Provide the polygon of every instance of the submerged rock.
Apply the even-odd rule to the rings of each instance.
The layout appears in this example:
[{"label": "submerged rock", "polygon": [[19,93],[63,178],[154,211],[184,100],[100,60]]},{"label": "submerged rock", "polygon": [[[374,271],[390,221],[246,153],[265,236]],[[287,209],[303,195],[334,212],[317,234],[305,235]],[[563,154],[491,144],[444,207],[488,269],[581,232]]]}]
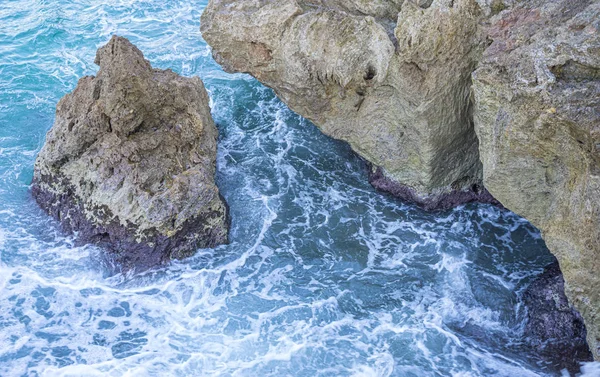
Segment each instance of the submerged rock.
[{"label": "submerged rock", "polygon": [[65,230],[75,233],[80,241],[100,244],[114,252],[117,260],[126,269],[143,269],[177,258],[189,256],[198,248],[215,246],[227,242],[228,225],[226,205],[220,196],[214,181],[218,132],[211,117],[206,90],[199,78],[184,78],[169,70],[153,69],[140,50],[124,38],[114,36],[108,44],[98,50],[95,61],[100,67],[97,75],[83,77],[73,92],[63,97],[57,105],[56,120],[36,161],[32,186],[33,195],[42,208],[60,221]]},{"label": "submerged rock", "polygon": [[525,335],[530,345],[539,353],[555,365],[558,370],[566,368],[574,372],[579,371],[579,363],[592,360],[592,355],[586,341],[586,331],[583,320],[579,313],[570,306],[564,292],[564,281],[558,263],[558,261],[546,267],[541,275],[529,286],[524,295],[524,303],[528,312],[528,317],[525,329]]},{"label": "submerged rock", "polygon": [[325,134],[348,142],[357,153],[373,164],[372,185],[429,208],[445,207],[473,200],[489,200],[489,195],[480,190],[482,167],[479,160],[477,139],[473,129],[470,94],[471,73],[484,47],[477,25],[482,13],[475,0],[372,1],[308,0],[260,1],[248,0],[211,0],[202,16],[202,35],[211,46],[215,59],[229,72],[248,72],[270,88],[293,110],[314,122]]},{"label": "submerged rock", "polygon": [[584,0],[538,0],[525,2],[504,11],[492,18],[487,31],[492,41],[473,76],[473,87],[475,95],[475,128],[479,138],[485,186],[503,205],[527,219],[540,229],[549,249],[558,259],[565,281],[565,290],[570,302],[581,314],[587,327],[587,339],[595,358],[600,360],[600,2]]}]

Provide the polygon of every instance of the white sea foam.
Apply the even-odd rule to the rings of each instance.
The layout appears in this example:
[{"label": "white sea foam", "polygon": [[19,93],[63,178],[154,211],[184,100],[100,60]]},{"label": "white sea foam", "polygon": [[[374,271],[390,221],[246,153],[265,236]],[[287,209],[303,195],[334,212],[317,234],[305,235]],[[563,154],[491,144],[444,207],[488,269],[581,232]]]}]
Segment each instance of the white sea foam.
[{"label": "white sea foam", "polygon": [[[228,75],[218,68],[200,35],[198,20],[206,1],[64,1],[30,2],[19,0],[0,10],[0,32],[10,40],[0,50],[0,154],[0,376],[30,375],[50,376],[440,376],[540,376],[558,372],[536,366],[536,355],[516,355],[509,344],[518,338],[524,321],[518,294],[551,259],[536,230],[516,215],[485,205],[469,205],[434,215],[375,192],[368,184],[364,164],[346,145],[323,136],[312,124],[289,111],[270,91],[245,74]],[[97,247],[79,247],[36,207],[27,191],[35,155],[52,120],[56,101],[75,87],[78,76],[95,73],[94,53],[114,32],[129,37],[155,66],[202,77],[206,85],[215,122],[220,129],[217,182],[230,207],[232,218],[231,243],[142,274],[114,275]],[[593,377],[598,364],[585,364],[582,375]]]}]

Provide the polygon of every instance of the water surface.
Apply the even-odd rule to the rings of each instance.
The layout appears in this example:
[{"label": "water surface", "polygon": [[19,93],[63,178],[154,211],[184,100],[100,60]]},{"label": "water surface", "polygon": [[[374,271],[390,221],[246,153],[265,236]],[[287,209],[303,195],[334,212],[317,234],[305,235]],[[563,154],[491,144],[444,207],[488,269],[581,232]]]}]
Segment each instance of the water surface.
[{"label": "water surface", "polygon": [[[536,229],[512,213],[486,205],[471,205],[433,214],[375,192],[367,182],[365,165],[346,145],[323,136],[313,125],[288,110],[271,92],[247,75],[227,75],[217,66],[199,32],[199,18],[206,1],[102,0],[9,0],[0,4],[0,376],[485,376],[543,376],[560,374],[555,367],[536,358],[522,344],[524,310],[521,305],[522,290],[552,259]],[[142,50],[155,67],[170,68],[184,76],[198,75],[205,81],[220,134],[217,182],[232,211],[231,243],[148,273],[132,276],[113,275],[95,246],[78,247],[34,204],[29,191],[35,157],[53,120],[56,101],[74,88],[79,77],[95,73],[94,54],[114,33],[127,37]]]}]

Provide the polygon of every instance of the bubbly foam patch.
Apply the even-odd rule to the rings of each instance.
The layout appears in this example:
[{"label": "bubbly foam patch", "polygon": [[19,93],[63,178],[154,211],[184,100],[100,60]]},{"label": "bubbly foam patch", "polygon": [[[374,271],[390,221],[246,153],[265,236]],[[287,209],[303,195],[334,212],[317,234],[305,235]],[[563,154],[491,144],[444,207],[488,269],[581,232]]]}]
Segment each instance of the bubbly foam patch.
[{"label": "bubbly foam patch", "polygon": [[[470,205],[439,213],[428,213],[378,193],[368,186],[365,166],[345,144],[326,138],[310,123],[289,111],[272,93],[247,75],[223,73],[210,56],[210,51],[200,36],[198,21],[206,1],[61,1],[31,2],[20,0],[8,3],[0,13],[0,32],[5,42],[0,47],[0,332],[0,376],[95,376],[542,376],[560,373],[524,352],[520,342],[524,317],[519,294],[551,259],[536,229],[514,214],[486,205]],[[184,75],[200,75],[210,92],[213,114],[220,131],[217,182],[232,211],[231,244],[199,252],[193,257],[147,273],[130,276],[117,275],[98,247],[79,246],[39,210],[28,193],[34,159],[53,120],[55,102],[74,87],[80,76],[95,73],[94,54],[115,33],[129,37],[156,67],[170,68]],[[583,376],[597,376],[597,362],[582,366]]]}]

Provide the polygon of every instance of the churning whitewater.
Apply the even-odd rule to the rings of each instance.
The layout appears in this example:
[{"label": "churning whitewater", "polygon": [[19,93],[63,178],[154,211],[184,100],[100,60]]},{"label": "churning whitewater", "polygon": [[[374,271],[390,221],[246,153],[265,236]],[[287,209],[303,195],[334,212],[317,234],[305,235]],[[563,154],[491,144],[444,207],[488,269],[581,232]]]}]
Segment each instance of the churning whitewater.
[{"label": "churning whitewater", "polygon": [[[548,376],[562,373],[529,352],[521,337],[526,314],[520,298],[525,287],[553,260],[535,228],[518,216],[492,206],[473,204],[444,212],[428,213],[377,192],[368,185],[366,166],[346,145],[323,136],[312,124],[291,112],[266,88],[247,75],[228,75],[217,66],[199,32],[199,20],[206,1],[93,0],[18,0],[2,4],[0,16],[0,376]],[[80,76],[95,74],[94,52],[114,34],[126,36],[142,50],[154,66],[188,76],[200,75],[209,90],[213,115],[220,131],[217,183],[232,212],[230,245],[199,251],[196,256],[144,274],[123,276],[94,246],[77,247],[34,202],[29,191],[35,158],[54,119],[55,105],[62,96],[74,88]],[[597,364],[586,364],[582,370],[591,376],[600,371]]]}]

